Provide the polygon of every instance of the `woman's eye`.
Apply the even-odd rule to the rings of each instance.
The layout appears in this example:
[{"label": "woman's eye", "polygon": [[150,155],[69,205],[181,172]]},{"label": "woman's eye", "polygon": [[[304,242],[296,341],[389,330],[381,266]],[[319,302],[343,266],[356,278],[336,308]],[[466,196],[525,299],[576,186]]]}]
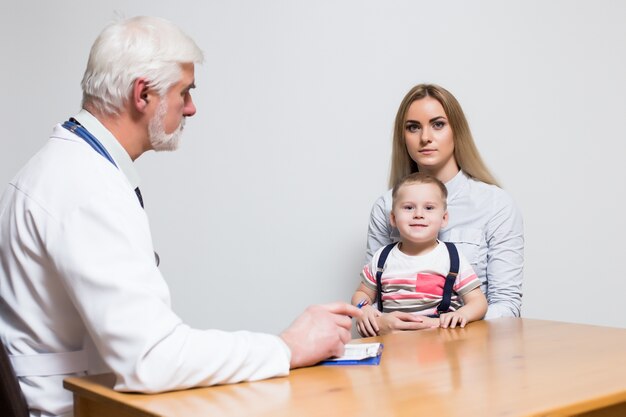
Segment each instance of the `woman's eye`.
[{"label": "woman's eye", "polygon": [[445,122],[441,121],[437,121],[433,123],[433,127],[436,129],[440,129],[444,127],[445,126]]},{"label": "woman's eye", "polygon": [[406,126],[406,130],[412,133],[414,133],[418,131],[419,129],[419,125],[415,124],[409,124]]}]

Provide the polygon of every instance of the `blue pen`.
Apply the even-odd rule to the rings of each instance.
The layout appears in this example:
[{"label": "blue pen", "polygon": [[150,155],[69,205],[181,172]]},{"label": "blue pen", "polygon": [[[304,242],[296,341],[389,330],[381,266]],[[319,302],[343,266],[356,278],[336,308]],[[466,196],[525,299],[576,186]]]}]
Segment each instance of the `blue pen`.
[{"label": "blue pen", "polygon": [[[356,307],[359,309],[361,309],[361,308],[369,303],[367,299],[362,299],[357,305]],[[351,318],[352,320],[352,316],[348,316]]]}]

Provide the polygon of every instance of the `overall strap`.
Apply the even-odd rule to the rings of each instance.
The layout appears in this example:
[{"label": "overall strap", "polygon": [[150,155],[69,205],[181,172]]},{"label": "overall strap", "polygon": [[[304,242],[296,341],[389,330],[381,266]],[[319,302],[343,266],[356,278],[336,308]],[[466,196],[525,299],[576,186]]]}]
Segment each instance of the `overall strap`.
[{"label": "overall strap", "polygon": [[376,297],[377,301],[378,309],[381,313],[383,311],[382,292],[382,275],[388,255],[395,245],[396,246],[399,242],[395,242],[384,247],[384,248],[381,252],[377,263],[376,278],[377,292]]},{"label": "overall strap", "polygon": [[459,270],[459,256],[458,251],[454,243],[448,242],[444,242],[448,250],[450,261],[450,269],[445,281],[443,294],[441,302],[437,308],[437,314],[445,313],[449,310],[453,289]]}]

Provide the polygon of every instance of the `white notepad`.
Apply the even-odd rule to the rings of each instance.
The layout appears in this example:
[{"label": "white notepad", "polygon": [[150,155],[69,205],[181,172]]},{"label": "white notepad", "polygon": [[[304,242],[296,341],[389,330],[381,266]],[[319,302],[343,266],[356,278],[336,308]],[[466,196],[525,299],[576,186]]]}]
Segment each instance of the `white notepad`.
[{"label": "white notepad", "polygon": [[353,365],[364,364],[375,365],[379,364],[381,354],[382,354],[383,345],[377,342],[376,343],[346,344],[344,353],[342,356],[334,358],[330,358],[322,362],[322,364],[329,365]]}]

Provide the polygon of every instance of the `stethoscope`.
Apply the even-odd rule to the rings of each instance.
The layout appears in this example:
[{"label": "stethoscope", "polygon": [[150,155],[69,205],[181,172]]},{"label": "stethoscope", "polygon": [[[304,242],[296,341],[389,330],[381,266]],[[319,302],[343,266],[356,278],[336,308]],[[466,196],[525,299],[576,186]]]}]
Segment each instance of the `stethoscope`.
[{"label": "stethoscope", "polygon": [[[94,149],[98,153],[105,158],[118,169],[119,168],[104,146],[100,143],[98,139],[94,136],[86,129],[74,118],[70,118],[68,121],[64,122],[62,126],[82,139]],[[142,195],[138,187],[134,190],[142,208],[144,207]],[[160,258],[156,250],[154,253],[156,265],[159,266],[160,262]]]}]

